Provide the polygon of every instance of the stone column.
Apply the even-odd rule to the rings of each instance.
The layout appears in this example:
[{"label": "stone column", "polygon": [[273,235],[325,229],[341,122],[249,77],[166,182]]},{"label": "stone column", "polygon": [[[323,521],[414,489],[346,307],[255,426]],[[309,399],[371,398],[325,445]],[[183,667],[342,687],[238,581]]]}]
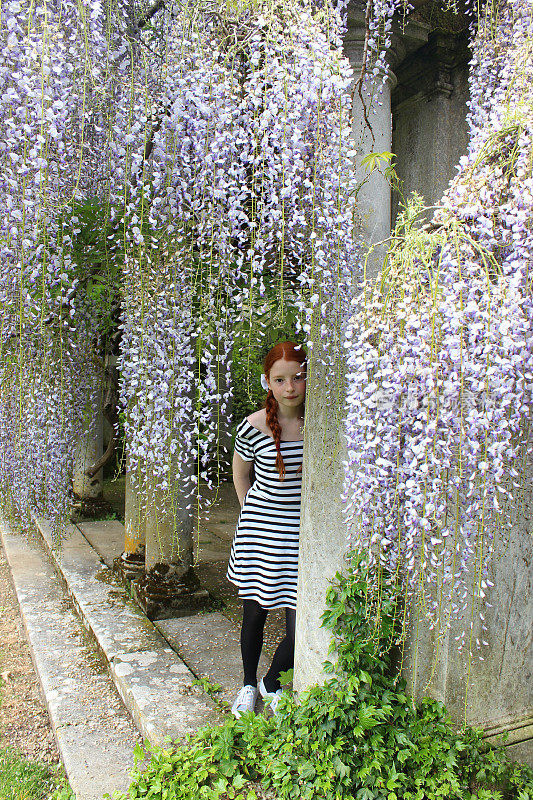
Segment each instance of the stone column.
[{"label": "stone column", "polygon": [[[358,211],[362,221],[368,244],[372,246],[389,238],[391,227],[391,192],[389,182],[382,172],[388,164],[383,160],[378,168],[371,172],[360,162],[371,153],[390,153],[392,149],[391,93],[396,84],[396,77],[389,67],[386,73],[379,75],[375,83],[371,84],[368,91],[362,90],[363,101],[356,90],[354,95],[353,114],[353,135],[358,153],[356,160],[356,174],[362,185],[358,195]],[[356,81],[359,77],[363,51],[364,33],[361,28],[352,28],[348,31],[351,38],[345,42],[345,51],[356,73]],[[380,267],[388,246],[385,244],[376,248],[370,261],[370,271],[376,274]]]},{"label": "stone column", "polygon": [[[321,626],[321,615],[325,607],[325,594],[334,574],[342,568],[346,544],[346,528],[343,521],[341,499],[344,451],[342,407],[339,418],[328,406],[325,387],[332,376],[332,369],[321,365],[321,354],[315,350],[313,362],[314,366],[308,380],[300,537],[297,618],[294,685],[298,691],[322,678],[322,665],[327,656],[330,636]],[[374,138],[364,120],[363,108],[359,97],[355,96],[353,132],[359,163],[369,152],[391,151],[392,131],[390,94],[395,78],[389,71],[385,84],[375,85],[367,111]],[[358,200],[367,241],[371,244],[382,241],[390,235],[390,186],[382,175],[376,174],[361,188]],[[345,41],[345,51],[354,68],[357,80],[361,70],[364,38],[364,15],[361,10],[349,18],[350,26]],[[384,253],[377,250],[369,262],[369,267],[376,275]],[[342,398],[343,374],[336,373],[334,377],[339,383]],[[365,177],[365,169],[359,166],[361,180]],[[356,281],[362,276],[353,276]]]},{"label": "stone column", "polygon": [[[484,729],[489,740],[504,733],[508,735],[505,745],[509,756],[533,765],[533,578],[531,567],[533,560],[533,538],[531,534],[531,522],[533,518],[533,494],[530,469],[515,497],[510,513],[511,527],[502,522],[494,532],[494,551],[490,567],[490,578],[493,586],[486,589],[486,602],[475,600],[472,609],[462,618],[452,618],[449,629],[442,632],[440,638],[429,627],[422,608],[413,610],[403,669],[409,692],[418,699],[427,694],[444,702],[454,722],[459,726],[465,722]],[[477,596],[475,569],[471,571],[468,593],[471,599]],[[460,651],[459,642],[462,638],[464,643]],[[478,650],[476,639],[482,644]]]},{"label": "stone column", "polygon": [[[467,106],[469,96],[468,79],[468,62],[471,56],[468,47],[467,31],[454,34],[432,33],[426,44],[404,61],[397,71],[398,84],[393,93],[392,99],[395,122],[393,141],[393,148],[396,155],[397,171],[402,183],[403,194],[407,197],[413,190],[422,196],[429,207],[439,202],[450,181],[454,177],[460,157],[466,153],[468,142],[468,130],[466,122]],[[397,214],[399,197],[394,197],[393,218]],[[431,209],[426,216],[431,216]]]},{"label": "stone column", "polygon": [[125,502],[125,542],[124,551],[126,555],[132,555],[136,553],[139,547],[145,544],[146,528],[146,500],[142,495],[140,491],[135,484],[134,478],[129,467],[129,460],[126,456]]},{"label": "stone column", "polygon": [[[169,565],[178,560],[187,571],[193,564],[193,541],[192,534],[194,517],[191,498],[185,486],[190,485],[187,480],[176,480],[177,469],[169,477],[169,489],[160,489],[155,482],[151,485],[148,481],[146,524],[146,549],[145,566],[148,571],[157,564]],[[188,463],[185,469],[185,474],[189,474],[194,464]]]},{"label": "stone column", "polygon": [[308,382],[306,405],[306,422],[303,460],[302,509],[300,535],[297,616],[294,678],[294,686],[297,692],[322,679],[322,665],[327,656],[330,638],[329,634],[321,625],[321,615],[325,607],[325,594],[334,574],[342,567],[346,544],[346,528],[343,521],[340,497],[343,479],[342,463],[345,445],[338,433],[342,423],[332,417],[324,397],[325,373],[331,371],[319,364],[320,352]]},{"label": "stone column", "polygon": [[82,500],[93,500],[101,497],[103,486],[103,472],[101,468],[94,477],[89,478],[85,472],[101,458],[103,451],[103,430],[102,391],[98,396],[96,406],[88,406],[87,416],[84,429],[75,451],[73,477],[73,489],[76,496]]},{"label": "stone column", "polygon": [[[181,477],[184,473],[180,471],[180,480],[176,480],[178,470],[174,470],[174,486],[171,473],[168,481],[171,489],[159,488],[155,481],[152,485],[148,482],[147,497],[145,570],[132,584],[134,596],[150,619],[162,619],[196,613],[210,603],[209,593],[201,587],[193,568],[193,549],[194,501],[188,490],[190,483]],[[186,477],[194,468],[194,460],[184,466]]]}]

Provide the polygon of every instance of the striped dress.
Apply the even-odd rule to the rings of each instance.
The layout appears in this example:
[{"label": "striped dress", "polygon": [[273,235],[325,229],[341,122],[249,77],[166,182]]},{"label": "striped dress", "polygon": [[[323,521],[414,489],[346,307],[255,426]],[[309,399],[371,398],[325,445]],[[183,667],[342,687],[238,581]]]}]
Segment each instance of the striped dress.
[{"label": "striped dress", "polygon": [[283,607],[296,608],[296,598],[302,473],[303,441],[281,441],[280,445],[286,472],[285,479],[281,481],[275,465],[277,453],[273,438],[255,428],[245,419],[237,430],[235,450],[244,461],[254,461],[255,481],[245,496],[232,545],[227,574],[228,579],[238,587],[240,598],[256,600],[264,609]]}]

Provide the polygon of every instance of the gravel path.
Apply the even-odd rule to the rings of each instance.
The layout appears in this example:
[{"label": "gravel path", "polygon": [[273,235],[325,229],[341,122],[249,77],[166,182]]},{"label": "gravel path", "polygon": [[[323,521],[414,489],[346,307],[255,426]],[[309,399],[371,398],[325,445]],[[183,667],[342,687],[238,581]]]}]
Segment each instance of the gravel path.
[{"label": "gravel path", "polygon": [[40,686],[35,672],[23,629],[17,600],[12,585],[3,549],[0,545],[0,676],[3,681],[0,690],[0,747],[13,746],[20,750],[28,759],[35,761],[39,760],[48,763],[58,763],[59,756],[46,709],[40,695]]}]

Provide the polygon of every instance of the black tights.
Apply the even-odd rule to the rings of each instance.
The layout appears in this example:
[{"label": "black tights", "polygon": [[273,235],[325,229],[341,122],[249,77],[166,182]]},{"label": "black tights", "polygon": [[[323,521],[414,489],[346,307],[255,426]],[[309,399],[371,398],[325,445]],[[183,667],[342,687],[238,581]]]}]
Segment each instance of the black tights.
[{"label": "black tights", "polygon": [[[243,619],[241,631],[241,649],[244,671],[244,685],[257,686],[257,668],[263,644],[263,631],[268,611],[260,606],[255,600],[243,600]],[[286,608],[286,633],[276,650],[270,667],[264,679],[265,686],[268,692],[273,692],[280,688],[279,677],[281,672],[293,669],[296,609]]]}]

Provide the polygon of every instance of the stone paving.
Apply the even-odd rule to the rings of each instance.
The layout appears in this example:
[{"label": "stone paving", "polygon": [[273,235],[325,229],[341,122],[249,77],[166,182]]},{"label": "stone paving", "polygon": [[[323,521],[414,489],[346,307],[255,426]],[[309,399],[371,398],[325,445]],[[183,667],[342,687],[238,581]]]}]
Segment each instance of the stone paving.
[{"label": "stone paving", "polygon": [[[202,519],[195,529],[195,548],[196,570],[201,583],[223,605],[223,612],[226,617],[240,625],[242,617],[242,608],[235,587],[227,581],[225,577],[231,544],[239,512],[238,500],[231,482],[223,482],[217,491],[206,519]],[[122,523],[115,520],[97,522],[85,521],[81,524],[83,531],[103,560],[110,566],[113,558],[123,552],[124,530]],[[275,610],[269,613],[265,630],[264,648],[266,653],[272,655],[278,642],[283,635],[285,621],[283,611]],[[104,496],[119,518],[124,519],[124,478],[119,478],[114,481],[107,481],[104,488]]]}]

